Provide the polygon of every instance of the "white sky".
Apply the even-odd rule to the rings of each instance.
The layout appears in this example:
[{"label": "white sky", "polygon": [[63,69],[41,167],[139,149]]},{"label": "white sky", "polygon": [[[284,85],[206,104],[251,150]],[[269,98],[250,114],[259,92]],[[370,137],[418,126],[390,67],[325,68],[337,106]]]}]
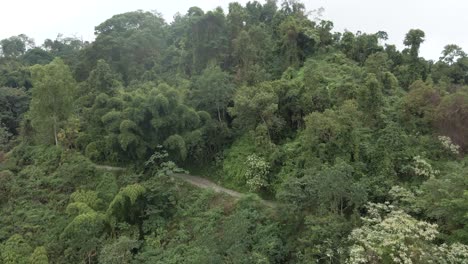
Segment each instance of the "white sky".
[{"label": "white sky", "polygon": [[[308,10],[312,10],[321,7],[325,8],[323,18],[334,22],[335,30],[340,31],[346,29],[352,32],[359,30],[363,32],[374,33],[380,30],[386,31],[389,35],[389,44],[396,44],[401,50],[404,36],[410,28],[419,28],[426,32],[426,39],[421,48],[421,55],[428,59],[438,59],[443,48],[447,44],[457,44],[468,52],[468,35],[464,28],[468,25],[468,2],[460,0],[314,0],[303,0]],[[177,11],[184,15],[190,6],[199,6],[206,11],[221,5],[227,14],[228,0],[169,0],[165,1],[157,0],[0,0],[0,39],[23,33],[35,39],[37,45],[41,45],[46,38],[54,39],[59,32],[67,36],[74,35],[90,41],[94,38],[94,27],[116,14],[140,9],[145,10],[155,10],[163,14],[166,20],[170,22]],[[237,0],[244,5],[248,0]]]}]

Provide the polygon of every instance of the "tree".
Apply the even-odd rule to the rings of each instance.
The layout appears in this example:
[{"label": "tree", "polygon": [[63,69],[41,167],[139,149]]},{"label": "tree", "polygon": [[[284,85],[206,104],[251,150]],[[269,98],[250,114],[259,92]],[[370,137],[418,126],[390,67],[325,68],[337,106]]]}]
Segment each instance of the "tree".
[{"label": "tree", "polygon": [[9,149],[8,148],[9,142],[12,137],[12,135],[2,123],[0,123],[0,149],[5,150]]},{"label": "tree", "polygon": [[129,238],[125,236],[121,236],[115,242],[105,245],[101,250],[99,254],[99,263],[105,264],[109,264],[118,263],[127,264],[131,263],[132,257],[132,251],[138,248],[138,241]]},{"label": "tree", "polygon": [[23,34],[21,34],[17,36],[13,36],[7,39],[4,39],[0,41],[1,50],[4,57],[10,58],[14,58],[24,54],[26,50],[34,47],[34,40],[30,38]]},{"label": "tree", "polygon": [[34,87],[32,90],[32,97],[29,115],[32,121],[33,128],[39,132],[45,142],[49,142],[53,138],[56,146],[58,143],[58,132],[73,111],[73,97],[75,86],[75,82],[67,65],[60,59],[56,59],[49,64],[44,66],[37,65],[32,68],[32,72]]},{"label": "tree", "polygon": [[319,215],[325,215],[329,213],[343,216],[349,215],[367,201],[367,196],[364,185],[353,178],[354,168],[342,160],[337,159],[334,165],[330,166],[326,165],[319,169],[315,168],[304,171],[305,175],[301,178],[290,177],[284,181],[278,194],[278,198],[282,201],[286,202],[299,211],[313,213]]},{"label": "tree", "polygon": [[420,46],[424,41],[425,34],[422,30],[416,29],[411,29],[406,35],[404,40],[404,44],[410,48],[403,50],[403,57],[405,64],[401,65],[396,69],[401,81],[404,85],[405,89],[407,87],[415,81],[419,79],[425,80],[427,76],[428,67],[428,63],[423,59],[419,57],[419,52]]},{"label": "tree", "polygon": [[224,57],[227,55],[228,46],[227,37],[227,27],[226,18],[222,9],[218,7],[217,9],[203,13],[191,16],[189,30],[186,34],[190,43],[192,60],[191,71],[192,73],[199,73],[211,63],[218,64],[223,61]]},{"label": "tree", "polygon": [[[308,54],[309,49],[313,49],[316,44],[320,42],[320,37],[316,31],[312,22],[304,17],[289,16],[279,25],[278,29],[280,36],[281,46],[281,50],[284,60],[283,70],[289,67],[299,67],[305,59]],[[289,7],[285,9],[289,13]],[[299,8],[296,12],[301,12]],[[294,9],[296,5],[293,5]],[[307,46],[311,44],[311,47]]]},{"label": "tree", "polygon": [[336,110],[328,109],[322,113],[318,112],[314,112],[305,117],[305,128],[301,134],[301,139],[303,143],[304,154],[309,158],[317,158],[326,162],[333,162],[335,158],[340,157],[348,161],[356,161],[360,160],[360,145],[364,141],[366,134],[361,120],[364,116],[362,111],[358,111],[356,101],[345,101],[341,107]]},{"label": "tree", "polygon": [[420,195],[416,204],[422,208],[427,216],[440,225],[441,232],[448,235],[447,240],[455,242],[457,241],[468,244],[468,222],[466,218],[466,213],[468,209],[468,180],[467,167],[452,162],[447,172],[437,177],[433,177],[424,182],[421,187]]},{"label": "tree", "polygon": [[80,98],[80,104],[86,107],[92,106],[96,97],[100,94],[114,95],[116,91],[121,85],[118,77],[112,70],[105,60],[99,59],[95,67],[90,73],[86,81],[82,83],[79,87],[78,91]]},{"label": "tree", "polygon": [[268,29],[264,26],[253,25],[247,29],[241,30],[232,42],[232,53],[234,66],[236,70],[235,80],[239,83],[245,83],[249,85],[253,85],[259,82],[267,80],[269,76],[268,73],[273,72],[274,69],[270,68],[264,68],[267,64],[271,63],[273,54],[275,47],[272,37]]},{"label": "tree", "polygon": [[234,99],[234,106],[228,109],[230,114],[235,117],[234,122],[242,128],[245,129],[254,129],[259,123],[263,123],[267,127],[270,138],[272,129],[281,125],[281,120],[276,115],[278,107],[278,98],[273,88],[273,84],[268,82],[262,83],[252,87],[244,86],[237,90]]},{"label": "tree", "polygon": [[0,59],[0,87],[23,88],[27,90],[32,87],[31,81],[31,77],[30,68],[23,65],[20,60],[12,59]]},{"label": "tree", "polygon": [[269,164],[261,157],[254,154],[248,156],[245,164],[247,168],[245,173],[246,183],[249,187],[251,191],[257,191],[263,188],[267,188],[269,184],[268,180],[268,176],[270,168]]},{"label": "tree", "polygon": [[13,135],[18,135],[20,123],[23,118],[24,113],[28,110],[29,102],[30,99],[27,93],[22,89],[4,87],[0,87],[0,122],[9,133]]},{"label": "tree", "polygon": [[358,100],[361,110],[366,112],[373,124],[379,119],[380,115],[385,103],[382,91],[381,83],[377,79],[376,75],[371,73],[367,75],[365,81],[365,85],[360,88],[358,96]]},{"label": "tree", "polygon": [[137,223],[141,225],[142,220],[141,217],[143,213],[143,204],[141,200],[143,196],[146,191],[145,187],[139,184],[134,184],[123,187],[117,194],[111,202],[106,212],[107,216],[112,228],[115,228],[115,225],[121,221],[126,221],[131,224]]},{"label": "tree", "polygon": [[132,80],[138,79],[147,71],[149,71],[158,66],[167,45],[165,38],[166,30],[166,24],[161,15],[155,12],[144,12],[140,10],[116,15],[95,27],[96,40],[88,47],[84,51],[84,55],[87,59],[85,64],[81,65],[87,73],[92,68],[99,59],[105,60],[110,66],[114,72],[121,74],[123,82],[127,84]]},{"label": "tree", "polygon": [[37,47],[27,50],[25,54],[21,56],[21,60],[28,65],[34,65],[39,64],[44,65],[49,63],[54,59],[53,55],[49,53],[49,52]]},{"label": "tree", "polygon": [[360,32],[360,31],[355,34],[350,32],[346,31],[343,35],[340,41],[340,46],[344,53],[350,58],[356,61],[362,65],[371,54],[383,51],[383,48],[379,44],[379,39],[385,38],[385,34],[380,31],[374,34],[368,34]]},{"label": "tree", "polygon": [[419,29],[411,29],[406,35],[404,41],[404,45],[408,46],[410,49],[410,55],[413,60],[417,59],[419,55],[419,53],[420,45],[424,42],[425,32]]},{"label": "tree", "polygon": [[30,257],[30,263],[39,264],[48,264],[49,262],[49,261],[45,247],[41,246],[36,248]]},{"label": "tree", "polygon": [[102,243],[101,237],[104,231],[106,218],[103,214],[95,211],[88,207],[84,206],[81,211],[66,227],[63,231],[60,237],[65,243],[66,248],[65,252],[70,261],[76,262],[81,261],[89,264],[93,263],[93,259],[95,259]]},{"label": "tree", "polygon": [[437,225],[418,220],[404,212],[390,205],[382,204],[369,204],[368,209],[368,216],[362,218],[364,223],[362,227],[354,229],[349,237],[353,244],[350,248],[350,254],[349,263],[402,263],[406,264],[417,263],[462,263],[468,256],[468,247],[462,244],[444,245],[439,246],[433,243],[438,234]]},{"label": "tree", "polygon": [[448,136],[453,140],[453,142],[460,146],[465,153],[468,148],[468,90],[465,89],[444,97],[438,106],[435,111],[435,124],[441,134]]},{"label": "tree", "polygon": [[433,121],[436,108],[440,101],[440,96],[438,92],[430,85],[429,85],[419,80],[412,84],[409,88],[409,92],[403,98],[403,117],[408,123],[412,129],[417,129],[421,131],[428,131]]},{"label": "tree", "polygon": [[117,88],[121,85],[116,75],[112,71],[109,65],[102,59],[97,61],[96,67],[91,71],[87,81],[87,83],[91,90],[90,92],[93,92],[97,94],[101,93],[105,93],[111,95],[113,94],[113,90]]},{"label": "tree", "polygon": [[102,244],[102,237],[108,222],[108,218],[102,213],[97,210],[102,206],[102,202],[98,197],[97,193],[93,191],[75,191],[70,197],[71,203],[67,206],[66,211],[72,218],[72,220],[64,229],[60,236],[60,237],[65,243],[67,256],[70,261],[82,261],[91,264],[96,257]]},{"label": "tree", "polygon": [[393,65],[392,61],[388,57],[387,53],[383,52],[378,52],[370,55],[366,60],[364,64],[366,68],[369,73],[373,73],[381,79],[381,76],[385,73],[389,71]]},{"label": "tree", "polygon": [[234,86],[231,82],[231,76],[227,73],[222,71],[220,67],[216,66],[208,66],[197,79],[195,82],[192,93],[192,97],[197,109],[206,111],[217,117],[218,121],[221,122],[225,119],[226,111],[229,103],[231,102],[234,91]]},{"label": "tree", "polygon": [[451,44],[445,46],[443,51],[442,52],[442,56],[438,59],[450,65],[451,65],[459,59],[462,58],[466,57],[467,55],[462,49],[462,48],[457,45],[453,44]]},{"label": "tree", "polygon": [[28,260],[29,255],[32,253],[32,249],[25,239],[20,235],[16,234],[12,236],[2,244],[0,244],[0,260],[5,264],[25,264],[29,263]]}]

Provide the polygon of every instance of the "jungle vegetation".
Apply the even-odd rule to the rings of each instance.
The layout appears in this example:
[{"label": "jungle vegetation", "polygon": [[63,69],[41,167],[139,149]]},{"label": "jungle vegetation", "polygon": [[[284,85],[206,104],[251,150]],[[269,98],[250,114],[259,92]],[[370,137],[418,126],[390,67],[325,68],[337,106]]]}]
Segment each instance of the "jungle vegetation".
[{"label": "jungle vegetation", "polygon": [[[60,35],[37,45],[25,34],[0,40],[0,264],[84,263],[165,263],[468,263],[468,73],[468,56],[458,45],[448,44],[437,61],[424,59],[418,53],[426,37],[422,29],[408,29],[402,50],[384,43],[388,36],[385,32],[335,32],[333,23],[312,15],[301,2],[268,0],[262,3],[253,1],[243,6],[233,1],[227,10],[219,8],[209,11],[193,7],[169,23],[156,12],[137,11],[115,15],[95,27],[95,40],[90,42]],[[204,177],[223,186],[247,194],[240,198],[197,188],[172,176],[182,170]],[[122,170],[109,170],[95,164],[126,168]],[[275,206],[266,206],[263,200],[271,202]]]}]

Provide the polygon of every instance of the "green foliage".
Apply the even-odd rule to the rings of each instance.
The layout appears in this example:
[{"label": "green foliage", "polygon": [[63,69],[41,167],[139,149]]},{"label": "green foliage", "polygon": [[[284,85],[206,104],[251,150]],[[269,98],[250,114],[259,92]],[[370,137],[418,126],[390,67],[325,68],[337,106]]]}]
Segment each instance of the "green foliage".
[{"label": "green foliage", "polygon": [[49,262],[49,261],[45,247],[41,247],[43,246],[36,248],[30,257],[29,260],[30,263],[39,264],[48,264]]},{"label": "green foliage", "polygon": [[[426,35],[421,29],[410,29],[403,42],[406,48],[399,52],[395,45],[381,44],[388,39],[387,33],[340,32],[333,29],[333,22],[321,19],[322,8],[309,13],[302,2],[268,0],[263,3],[252,1],[245,4],[231,3],[226,13],[221,8],[205,11],[197,7],[176,15],[169,24],[156,12],[135,11],[116,15],[95,27],[96,39],[90,42],[60,35],[55,40],[47,39],[39,48],[25,35],[14,36],[0,41],[0,263],[376,263],[465,263],[467,258],[468,230],[468,186],[466,174],[468,135],[468,56],[458,45],[446,45],[438,62],[431,62],[419,56]],[[226,191],[214,183],[246,193],[201,191],[198,187]],[[208,177],[212,182],[187,175],[185,168]]]},{"label": "green foliage", "polygon": [[365,84],[360,90],[358,96],[358,100],[361,110],[365,110],[371,120],[376,120],[381,116],[379,116],[381,111],[384,106],[384,100],[382,92],[382,88],[381,85],[374,74],[368,74],[365,80]]},{"label": "green foliage", "polygon": [[422,193],[417,204],[421,205],[428,216],[440,223],[442,231],[447,232],[451,241],[460,241],[467,244],[468,238],[468,224],[465,213],[468,205],[468,198],[467,194],[468,182],[466,176],[466,166],[458,166],[454,164],[448,173],[437,177],[433,177],[424,183],[421,189]]},{"label": "green foliage", "polygon": [[298,233],[298,244],[303,250],[302,261],[306,262],[310,260],[313,261],[327,260],[333,263],[344,263],[347,253],[346,255],[348,241],[342,239],[350,232],[351,222],[343,217],[331,214],[321,216],[306,216],[304,224],[306,229]]},{"label": "green foliage", "polygon": [[41,138],[41,142],[49,143],[55,141],[55,145],[58,145],[57,134],[64,121],[66,121],[73,110],[72,101],[73,90],[75,89],[75,82],[67,65],[60,59],[56,59],[48,65],[42,66],[37,65],[32,68],[32,74],[34,86],[32,92],[31,107],[29,113],[32,123],[33,128],[37,131]]},{"label": "green foliage", "polygon": [[221,70],[221,68],[214,66],[208,66],[203,72],[201,76],[196,80],[192,94],[196,108],[209,112],[212,116],[217,118],[220,122],[225,119],[227,107],[232,98],[234,87],[231,82],[231,78],[229,74]]},{"label": "green foliage", "polygon": [[146,191],[145,187],[139,184],[132,184],[134,185],[129,185],[121,189],[110,203],[106,212],[107,217],[113,227],[120,221],[127,221],[131,223],[135,223],[136,221],[140,221],[139,217],[141,217],[142,211],[141,204],[136,204],[138,199],[140,199]]},{"label": "green foliage", "polygon": [[360,32],[354,34],[348,31],[345,31],[342,36],[340,42],[340,47],[347,56],[361,64],[363,64],[366,60],[371,54],[379,52],[384,49],[379,45],[379,39],[386,39],[386,33],[382,31],[374,34],[368,34]]},{"label": "green foliage", "polygon": [[96,97],[97,96],[102,93],[110,95],[114,94],[116,89],[118,89],[121,85],[118,77],[112,70],[109,65],[102,59],[97,61],[95,68],[89,73],[89,78],[78,87],[78,92],[81,96],[79,103],[84,106],[89,107],[93,104]]},{"label": "green foliage", "polygon": [[19,127],[24,113],[27,111],[29,102],[29,97],[24,90],[15,88],[1,87],[0,90],[0,122],[1,126],[5,128],[8,133],[15,135],[19,135]]},{"label": "green foliage", "polygon": [[248,134],[237,140],[225,155],[223,162],[223,168],[224,178],[229,182],[242,186],[246,180],[244,176],[247,172],[247,168],[245,165],[248,156],[255,152],[255,145],[253,140]]},{"label": "green foliage", "polygon": [[120,263],[125,264],[131,263],[132,257],[132,251],[138,247],[138,242],[125,236],[121,236],[119,239],[111,244],[105,245],[101,250],[99,256],[99,263],[106,264]]},{"label": "green foliage", "polygon": [[435,116],[436,126],[441,133],[448,136],[458,145],[464,150],[468,148],[468,126],[466,121],[468,116],[468,91],[466,88],[453,94],[445,96],[441,101],[435,112]]},{"label": "green foliage", "polygon": [[184,203],[185,210],[176,213],[175,219],[179,219],[172,234],[164,231],[159,233],[154,237],[147,237],[146,241],[137,257],[140,263],[150,262],[155,263],[198,263],[202,261],[206,263],[218,263],[222,262],[235,263],[277,263],[283,261],[285,255],[278,225],[269,219],[268,214],[254,198],[247,197],[239,202],[231,212],[223,213],[223,205],[218,201],[227,202],[223,198],[211,193],[199,193],[192,196]]},{"label": "green foliage", "polygon": [[21,56],[21,60],[27,65],[37,65],[35,64],[45,65],[51,62],[52,61],[54,57],[49,52],[37,47],[27,50],[24,55]]},{"label": "green foliage", "polygon": [[295,206],[292,209],[303,210],[309,210],[320,214],[327,212],[343,215],[348,212],[349,213],[363,205],[367,199],[365,184],[355,179],[353,167],[341,160],[337,160],[333,166],[325,166],[319,170],[315,171],[306,171],[306,175],[301,178],[290,177],[282,184],[281,189],[277,196],[281,200]]},{"label": "green foliage", "polygon": [[[86,58],[90,61],[101,59],[105,60],[111,67],[115,71],[119,72],[122,76],[123,81],[127,83],[140,77],[147,71],[150,70],[161,57],[166,45],[164,38],[165,34],[165,24],[163,19],[159,14],[155,13],[138,11],[116,15],[95,27],[96,39],[84,52]],[[101,70],[102,63],[97,65],[97,71]],[[89,66],[85,64],[80,67]],[[95,77],[90,76],[91,79]]]},{"label": "green foliage", "polygon": [[107,203],[111,201],[117,193],[119,189],[118,188],[117,181],[115,175],[114,175],[110,173],[104,173],[101,177],[101,178],[97,186],[96,185],[96,190],[98,194],[98,197]]},{"label": "green foliage", "polygon": [[252,87],[244,86],[237,90],[234,99],[234,107],[229,108],[229,113],[235,117],[234,123],[244,130],[254,129],[258,125],[262,123],[266,126],[269,132],[272,130],[279,130],[282,124],[281,120],[276,115],[278,108],[278,98],[274,90],[272,83],[266,82],[259,84]]},{"label": "green foliage", "polygon": [[202,152],[206,150],[203,142],[196,142],[195,133],[199,133],[199,138],[209,131],[211,123],[209,117],[201,118],[204,112],[197,112],[192,108],[188,107],[183,101],[185,97],[181,91],[166,84],[155,85],[154,83],[147,83],[135,86],[131,91],[119,90],[114,98],[110,98],[104,95],[98,97],[91,108],[90,114],[94,112],[102,113],[101,117],[89,116],[94,124],[82,133],[82,139],[86,140],[85,149],[87,156],[98,161],[105,157],[114,162],[148,158],[150,153],[160,145],[164,145],[174,159],[185,160],[187,153],[197,147]]},{"label": "green foliage", "polygon": [[0,250],[1,248],[0,254],[2,263],[9,264],[24,264],[28,263],[28,257],[33,251],[29,244],[27,242],[21,235],[15,234],[6,241],[0,245]]},{"label": "green foliage", "polygon": [[312,154],[312,157],[316,157],[326,161],[332,161],[336,157],[341,157],[350,160],[358,161],[360,158],[361,145],[366,137],[366,131],[361,120],[363,114],[358,108],[354,101],[346,101],[341,107],[335,110],[327,109],[324,113],[314,112],[305,117],[305,121],[306,127],[303,132],[302,137],[306,151]]},{"label": "green foliage", "polygon": [[65,253],[70,261],[86,261],[88,262],[95,257],[102,243],[101,239],[101,235],[105,227],[105,216],[99,212],[89,211],[77,215],[65,228],[60,236],[62,240],[66,241],[66,248]]},{"label": "green foliage", "polygon": [[176,155],[182,160],[184,160],[187,156],[187,151],[184,139],[179,135],[171,135],[171,136],[167,138],[164,142],[164,146],[170,151],[177,153]]},{"label": "green foliage", "polygon": [[415,129],[419,129],[426,132],[429,128],[434,118],[436,107],[439,103],[440,97],[437,91],[432,87],[428,85],[421,81],[416,81],[411,85],[409,89],[409,93],[404,96],[403,100],[403,104],[404,118],[409,122],[410,128]]},{"label": "green foliage", "polygon": [[81,203],[85,204],[91,208],[95,210],[102,206],[102,202],[98,197],[98,193],[97,193],[93,191],[86,191],[80,190],[71,194],[70,199],[72,202],[77,203]]},{"label": "green foliage", "polygon": [[340,53],[335,53],[324,58],[310,59],[306,62],[303,68],[303,76],[304,90],[298,103],[303,110],[307,113],[314,111],[323,111],[328,108],[333,104],[338,105],[347,100],[357,98],[358,88],[361,82],[362,69],[360,69],[350,60],[346,58]]},{"label": "green foliage", "polygon": [[7,150],[8,148],[9,142],[12,137],[12,134],[2,125],[4,124],[0,124],[0,148],[3,150]]},{"label": "green foliage", "polygon": [[418,56],[420,46],[424,41],[425,34],[422,30],[418,29],[411,29],[406,35],[404,40],[404,44],[409,47],[410,47],[410,55],[417,58]]},{"label": "green foliage", "polygon": [[1,51],[1,55],[8,58],[12,58],[17,57],[25,53],[26,49],[28,49],[35,46],[34,41],[34,40],[23,34],[21,34],[17,36],[13,36],[7,39],[4,39],[0,41]]}]

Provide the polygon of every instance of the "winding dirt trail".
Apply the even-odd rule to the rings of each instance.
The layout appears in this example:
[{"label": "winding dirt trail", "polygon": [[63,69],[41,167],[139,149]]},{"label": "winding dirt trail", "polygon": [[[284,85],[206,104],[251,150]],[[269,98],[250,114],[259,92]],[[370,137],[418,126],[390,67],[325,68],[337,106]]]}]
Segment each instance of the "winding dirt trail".
[{"label": "winding dirt trail", "polygon": [[[229,189],[223,187],[205,178],[188,174],[177,173],[172,175],[174,177],[189,183],[197,187],[204,189],[210,189],[218,193],[224,193],[229,195],[237,199],[242,197],[247,194],[242,193]],[[117,171],[124,171],[126,168],[101,165],[95,165],[96,168],[99,169],[116,172]],[[261,199],[262,203],[267,206],[272,207],[276,207],[277,203],[270,201],[265,200]]]},{"label": "winding dirt trail", "polygon": [[191,184],[200,188],[207,189],[211,189],[219,193],[225,193],[233,197],[238,198],[242,197],[244,194],[238,192],[230,189],[225,188],[207,179],[197,176],[186,174],[173,174],[174,177],[185,181]]},{"label": "winding dirt trail", "polygon": [[[242,197],[246,195],[247,194],[242,193],[229,189],[223,187],[205,178],[204,178],[197,176],[186,174],[173,174],[174,177],[180,179],[200,188],[214,190],[215,192],[228,194],[229,195],[237,199]],[[261,203],[269,207],[273,208],[277,206],[277,203],[270,201],[260,199]]]},{"label": "winding dirt trail", "polygon": [[98,169],[110,171],[123,171],[126,169],[121,167],[116,167],[104,165],[100,165],[94,164],[95,168]]}]

